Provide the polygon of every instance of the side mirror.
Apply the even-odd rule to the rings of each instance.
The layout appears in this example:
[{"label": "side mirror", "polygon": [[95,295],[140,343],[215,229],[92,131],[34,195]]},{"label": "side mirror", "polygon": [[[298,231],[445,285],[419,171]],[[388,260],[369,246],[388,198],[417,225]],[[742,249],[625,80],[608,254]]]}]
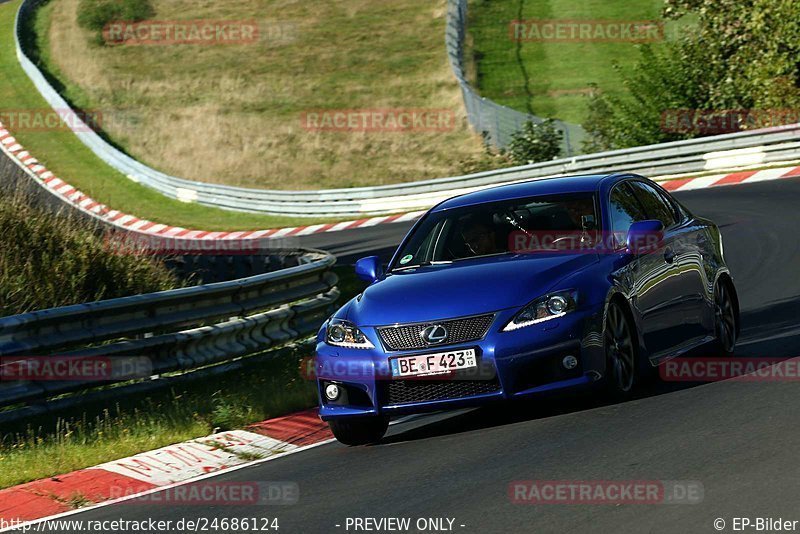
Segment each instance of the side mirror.
[{"label": "side mirror", "polygon": [[369,283],[371,283],[379,279],[382,275],[382,267],[378,256],[369,256],[358,260],[355,265],[355,272],[358,278]]},{"label": "side mirror", "polygon": [[626,240],[627,252],[631,254],[641,254],[651,252],[659,249],[663,242],[663,231],[664,227],[662,222],[657,220],[645,220],[632,223],[629,229]]}]

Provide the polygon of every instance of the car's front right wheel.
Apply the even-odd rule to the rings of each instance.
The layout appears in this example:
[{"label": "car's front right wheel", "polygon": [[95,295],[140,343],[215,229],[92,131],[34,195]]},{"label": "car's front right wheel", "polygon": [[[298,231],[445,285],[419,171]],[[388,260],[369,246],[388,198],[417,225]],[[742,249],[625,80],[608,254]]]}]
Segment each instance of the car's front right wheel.
[{"label": "car's front right wheel", "polygon": [[334,437],[340,442],[346,445],[363,445],[377,443],[385,434],[388,427],[389,419],[386,417],[380,417],[373,416],[369,417],[352,417],[330,420],[329,425]]},{"label": "car's front right wheel", "polygon": [[637,376],[637,339],[634,328],[620,304],[612,301],[607,308],[604,332],[604,342],[606,357],[606,391],[613,400],[623,400],[629,397],[634,387]]}]

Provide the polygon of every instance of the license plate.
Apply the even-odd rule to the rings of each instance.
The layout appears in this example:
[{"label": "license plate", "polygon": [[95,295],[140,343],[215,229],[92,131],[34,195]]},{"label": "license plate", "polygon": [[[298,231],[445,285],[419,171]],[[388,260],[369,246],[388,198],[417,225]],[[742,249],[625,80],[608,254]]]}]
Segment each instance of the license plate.
[{"label": "license plate", "polygon": [[393,377],[400,377],[445,374],[457,370],[477,367],[476,349],[462,349],[452,351],[395,358],[390,360],[390,364]]}]

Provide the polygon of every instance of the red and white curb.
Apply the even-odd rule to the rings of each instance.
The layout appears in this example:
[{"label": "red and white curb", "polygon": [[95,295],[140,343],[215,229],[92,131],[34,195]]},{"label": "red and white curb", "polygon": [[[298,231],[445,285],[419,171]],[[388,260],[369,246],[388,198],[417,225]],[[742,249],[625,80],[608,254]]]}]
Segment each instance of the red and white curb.
[{"label": "red and white curb", "polygon": [[660,179],[655,179],[663,188],[671,192],[684,191],[714,187],[760,182],[800,176],[800,167],[793,166],[756,170],[748,170],[723,174],[716,174],[698,177],[675,178],[666,180]]},{"label": "red and white curb", "polygon": [[0,491],[0,519],[6,524],[32,521],[74,511],[77,503],[87,506],[116,502],[183,483],[196,481],[224,470],[236,469],[326,443],[333,439],[327,425],[318,418],[316,408],[256,424],[245,430],[222,432],[62,475],[32,482]]},{"label": "red and white curb", "polygon": [[[381,216],[343,222],[261,230],[233,232],[194,230],[166,225],[143,219],[110,208],[96,201],[56,176],[20,145],[7,129],[0,122],[0,149],[20,163],[30,176],[65,202],[120,229],[151,237],[173,240],[249,240],[287,238],[375,226],[381,224],[405,222],[415,220],[423,214],[425,210],[386,216]],[[792,166],[759,170],[750,170],[696,177],[663,177],[655,179],[668,191],[680,191],[779,179],[800,175],[800,167]]]},{"label": "red and white curb", "polygon": [[65,202],[80,210],[93,215],[123,230],[172,239],[239,240],[284,238],[374,226],[380,224],[411,221],[422,215],[425,211],[418,211],[400,214],[367,218],[343,222],[261,230],[227,232],[194,230],[157,223],[115,210],[93,199],[56,176],[20,145],[7,129],[0,122],[0,149],[21,163],[30,176]]}]

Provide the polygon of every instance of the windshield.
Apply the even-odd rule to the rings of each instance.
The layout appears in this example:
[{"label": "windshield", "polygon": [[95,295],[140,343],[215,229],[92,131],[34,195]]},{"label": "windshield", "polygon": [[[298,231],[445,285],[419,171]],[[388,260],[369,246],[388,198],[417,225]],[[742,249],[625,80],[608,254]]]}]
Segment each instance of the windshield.
[{"label": "windshield", "polygon": [[594,241],[599,227],[599,219],[595,195],[591,193],[580,193],[531,197],[452,209],[430,214],[416,230],[397,255],[391,269],[396,270],[440,262],[449,262],[499,254],[518,253],[533,246],[540,250],[557,249],[565,240],[578,241],[584,246]]}]

